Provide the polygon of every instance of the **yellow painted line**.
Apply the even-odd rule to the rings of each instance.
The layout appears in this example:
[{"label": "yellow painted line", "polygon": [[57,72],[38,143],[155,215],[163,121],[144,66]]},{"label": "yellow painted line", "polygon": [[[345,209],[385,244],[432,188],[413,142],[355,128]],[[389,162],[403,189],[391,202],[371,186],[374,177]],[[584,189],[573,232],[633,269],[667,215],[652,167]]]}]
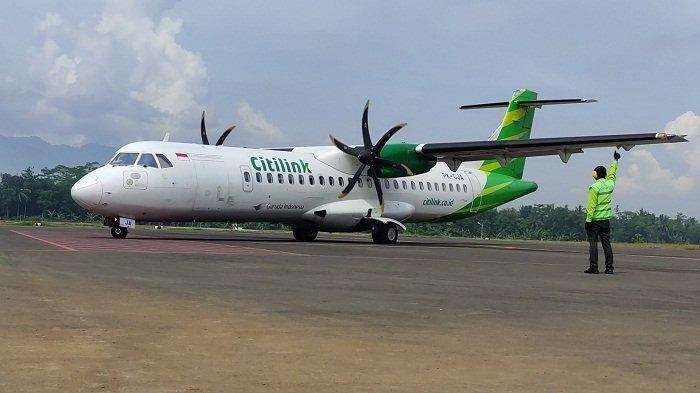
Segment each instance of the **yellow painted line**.
[{"label": "yellow painted line", "polygon": [[496,161],[495,161],[488,164],[482,164],[480,170],[488,172],[490,172],[501,167],[500,163]]},{"label": "yellow painted line", "polygon": [[504,128],[516,121],[517,121],[524,117],[525,113],[524,109],[521,108],[516,110],[512,111],[506,113],[503,119],[502,118],[501,128]]},{"label": "yellow painted line", "polygon": [[495,192],[506,187],[510,185],[513,181],[507,181],[509,182],[499,184],[483,189],[480,194],[481,196],[485,196]]}]

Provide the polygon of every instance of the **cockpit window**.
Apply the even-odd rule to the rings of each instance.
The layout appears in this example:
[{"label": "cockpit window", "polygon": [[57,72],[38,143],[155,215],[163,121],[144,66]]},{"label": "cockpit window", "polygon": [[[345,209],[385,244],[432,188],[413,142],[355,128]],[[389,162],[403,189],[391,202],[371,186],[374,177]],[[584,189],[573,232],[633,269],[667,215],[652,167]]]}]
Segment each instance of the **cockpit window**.
[{"label": "cockpit window", "polygon": [[157,162],[156,161],[152,154],[142,154],[138,162],[138,165],[141,165],[145,167],[151,167],[158,168]]},{"label": "cockpit window", "polygon": [[166,157],[162,154],[156,154],[157,157],[161,168],[166,168],[173,167],[172,163],[169,161],[167,157]]},{"label": "cockpit window", "polygon": [[110,163],[111,165],[116,166],[126,166],[133,165],[136,161],[138,153],[118,153]]}]

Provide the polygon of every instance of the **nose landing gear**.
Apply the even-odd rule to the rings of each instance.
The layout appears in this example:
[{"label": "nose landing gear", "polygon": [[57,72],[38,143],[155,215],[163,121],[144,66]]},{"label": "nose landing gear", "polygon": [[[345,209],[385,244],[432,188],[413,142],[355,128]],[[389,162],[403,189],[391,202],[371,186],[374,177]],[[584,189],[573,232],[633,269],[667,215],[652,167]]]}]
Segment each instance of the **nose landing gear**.
[{"label": "nose landing gear", "polygon": [[112,226],[110,232],[113,238],[123,239],[126,238],[128,233],[128,229],[124,227],[116,226],[113,227]]},{"label": "nose landing gear", "polygon": [[105,217],[103,223],[103,225],[110,227],[110,232],[113,238],[123,239],[126,238],[128,234],[128,228],[122,224],[122,221],[125,221],[128,226],[131,222],[133,229],[133,220]]}]

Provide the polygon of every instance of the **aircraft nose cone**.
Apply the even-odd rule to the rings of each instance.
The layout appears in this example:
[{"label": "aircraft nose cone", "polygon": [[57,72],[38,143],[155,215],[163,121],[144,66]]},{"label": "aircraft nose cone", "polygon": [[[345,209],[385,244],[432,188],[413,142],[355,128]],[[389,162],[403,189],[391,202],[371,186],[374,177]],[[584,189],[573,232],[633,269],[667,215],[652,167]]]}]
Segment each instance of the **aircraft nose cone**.
[{"label": "aircraft nose cone", "polygon": [[91,176],[90,177],[86,176],[79,180],[71,189],[71,196],[74,201],[81,206],[87,209],[97,206],[100,203],[102,195],[102,185],[100,181],[97,177]]}]

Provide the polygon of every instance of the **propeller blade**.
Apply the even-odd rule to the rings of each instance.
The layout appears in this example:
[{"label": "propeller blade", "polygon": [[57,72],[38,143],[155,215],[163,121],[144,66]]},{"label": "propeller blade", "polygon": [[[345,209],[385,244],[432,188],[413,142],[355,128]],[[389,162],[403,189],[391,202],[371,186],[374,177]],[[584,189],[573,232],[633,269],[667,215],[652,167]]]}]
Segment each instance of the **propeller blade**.
[{"label": "propeller blade", "polygon": [[340,199],[345,197],[354,187],[357,181],[362,174],[366,166],[365,164],[361,164],[360,166],[354,175],[348,182],[347,186],[338,194],[338,198]]},{"label": "propeller blade", "polygon": [[222,145],[227,137],[230,133],[236,126],[234,125],[230,127],[223,132],[215,144],[217,146],[218,146]]},{"label": "propeller blade", "polygon": [[369,130],[368,123],[368,110],[371,101],[367,100],[363,113],[362,120],[362,133],[363,137],[364,147],[368,149],[372,147],[372,143]]},{"label": "propeller blade", "polygon": [[339,149],[345,153],[353,156],[357,157],[359,153],[357,149],[353,147],[349,146],[338,140],[331,135],[329,135],[330,138],[332,143]]},{"label": "propeller blade", "polygon": [[207,136],[205,122],[205,111],[203,111],[202,114],[201,123],[200,127],[202,143],[205,145],[209,145],[210,144]]},{"label": "propeller blade", "polygon": [[375,158],[375,165],[380,166],[387,166],[402,173],[402,176],[413,176],[413,172],[406,165],[380,158]]},{"label": "propeller blade", "polygon": [[402,123],[395,126],[389,130],[384,134],[373,148],[374,152],[378,155],[380,153],[382,149],[388,141],[394,134],[407,125],[407,123]]},{"label": "propeller blade", "polygon": [[383,192],[382,190],[380,181],[377,176],[376,171],[374,168],[370,168],[372,169],[369,171],[376,188],[377,195],[380,206],[380,210],[383,214],[384,210]]}]

